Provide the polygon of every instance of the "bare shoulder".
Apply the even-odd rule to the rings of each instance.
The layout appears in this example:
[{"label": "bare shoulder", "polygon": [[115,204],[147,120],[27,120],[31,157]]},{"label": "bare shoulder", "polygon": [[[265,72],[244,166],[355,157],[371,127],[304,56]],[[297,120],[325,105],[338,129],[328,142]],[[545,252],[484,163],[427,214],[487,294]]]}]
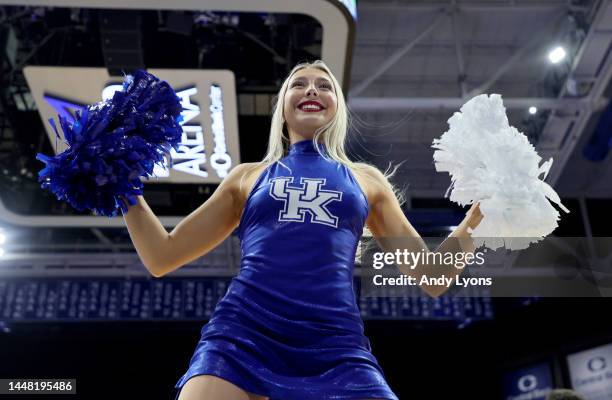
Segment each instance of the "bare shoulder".
[{"label": "bare shoulder", "polygon": [[372,165],[358,162],[359,163],[354,163],[358,166],[358,170],[356,172],[364,177],[376,182],[385,183],[386,179],[383,173],[376,167]]},{"label": "bare shoulder", "polygon": [[388,186],[388,182],[385,176],[377,167],[364,163],[355,163],[357,168],[353,169],[355,176],[363,190],[366,194],[371,205],[377,202]]},{"label": "bare shoulder", "polygon": [[267,164],[259,163],[261,162],[254,162],[250,163],[242,163],[237,165],[231,169],[227,176],[224,180],[230,183],[236,183],[245,178],[249,175],[255,173],[259,169],[264,169]]},{"label": "bare shoulder", "polygon": [[388,186],[388,181],[385,175],[376,167],[372,165],[364,163],[355,163],[357,166],[356,172],[366,185],[375,188],[375,190],[380,190],[383,188]]},{"label": "bare shoulder", "polygon": [[228,182],[238,195],[238,197],[242,200],[246,199],[256,181],[259,176],[270,163],[254,162],[250,163],[241,163],[232,169],[226,178],[230,182]]}]

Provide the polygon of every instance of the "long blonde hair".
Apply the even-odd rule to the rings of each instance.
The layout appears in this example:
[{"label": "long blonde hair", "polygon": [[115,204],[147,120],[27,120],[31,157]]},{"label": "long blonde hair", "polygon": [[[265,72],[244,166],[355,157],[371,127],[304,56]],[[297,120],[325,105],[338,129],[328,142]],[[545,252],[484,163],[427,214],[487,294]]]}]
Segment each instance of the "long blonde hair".
[{"label": "long blonde hair", "polygon": [[[284,81],[275,100],[273,111],[267,152],[260,163],[268,164],[280,160],[287,154],[290,144],[285,121],[283,115],[283,104],[290,80],[295,73],[306,68],[315,68],[325,72],[331,80],[337,99],[337,111],[331,120],[325,125],[317,129],[312,139],[314,143],[322,142],[325,146],[326,154],[321,153],[319,145],[315,147],[323,157],[328,157],[348,167],[353,172],[366,179],[372,179],[367,172],[373,165],[362,162],[355,162],[349,159],[345,151],[345,143],[351,122],[350,114],[341,86],[327,65],[321,59],[316,61],[299,63],[293,68]],[[383,173],[386,178],[385,182],[395,194],[401,204],[405,203],[403,193],[390,183],[389,179],[396,173],[399,164],[392,171],[390,167]],[[364,227],[364,236],[371,236],[370,230]]]},{"label": "long blonde hair", "polygon": [[349,121],[347,107],[342,91],[338,82],[326,64],[322,60],[318,60],[311,63],[308,62],[300,63],[294,67],[283,83],[277,96],[273,110],[271,127],[270,131],[267,154],[262,161],[267,163],[276,161],[282,158],[286,153],[290,144],[285,121],[283,115],[283,109],[284,99],[291,79],[294,74],[299,71],[306,68],[313,68],[318,69],[326,73],[332,82],[337,99],[337,111],[331,120],[325,125],[317,129],[312,140],[315,144],[321,140],[324,144],[330,158],[347,165],[351,165],[352,161],[347,156],[344,149],[344,145],[347,134]]}]

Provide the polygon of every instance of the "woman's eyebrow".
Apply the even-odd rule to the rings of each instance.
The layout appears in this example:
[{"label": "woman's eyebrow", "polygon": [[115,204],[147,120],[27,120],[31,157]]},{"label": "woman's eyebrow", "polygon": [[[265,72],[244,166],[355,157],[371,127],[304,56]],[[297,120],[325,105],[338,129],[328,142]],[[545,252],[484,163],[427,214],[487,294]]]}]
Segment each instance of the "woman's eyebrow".
[{"label": "woman's eyebrow", "polygon": [[[323,81],[323,82],[331,84],[331,81],[324,77],[319,77],[315,79],[317,80],[315,81]],[[292,83],[299,81],[303,81],[306,80],[306,77],[296,77],[298,78],[293,78],[291,82]]]}]

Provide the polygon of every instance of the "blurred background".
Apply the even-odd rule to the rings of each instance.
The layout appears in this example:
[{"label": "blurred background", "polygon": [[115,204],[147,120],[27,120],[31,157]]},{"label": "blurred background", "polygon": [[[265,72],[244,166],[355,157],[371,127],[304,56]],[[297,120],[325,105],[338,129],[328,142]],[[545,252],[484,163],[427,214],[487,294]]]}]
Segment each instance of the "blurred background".
[{"label": "blurred background", "polygon": [[[150,277],[137,257],[122,219],[101,217],[78,211],[41,189],[37,179],[43,164],[34,157],[39,151],[50,156],[63,148],[47,120],[59,114],[71,119],[76,111],[113,93],[126,74],[143,67],[168,81],[180,93],[184,109],[185,146],[172,156],[178,165],[145,184],[145,199],[168,230],[208,199],[229,169],[242,162],[260,161],[266,151],[272,103],[282,81],[297,62],[324,59],[342,84],[354,119],[347,148],[353,159],[368,161],[383,170],[402,162],[393,181],[406,192],[405,214],[421,235],[442,241],[464,217],[467,210],[444,198],[450,176],[435,171],[431,143],[448,129],[447,120],[469,99],[481,93],[501,93],[510,123],[526,135],[543,160],[555,159],[547,179],[572,213],[561,215],[556,237],[611,237],[610,214],[612,191],[612,0],[548,0],[348,1],[327,0],[299,1],[177,0],[162,6],[156,1],[0,0],[0,378],[77,378],[77,394],[69,398],[129,398],[174,399],[174,384],[186,369],[202,327],[240,266],[240,243],[235,234],[205,256],[160,279]],[[485,295],[431,299],[418,293],[408,298],[358,298],[371,346],[393,390],[401,398],[542,399],[552,387],[574,387],[590,400],[612,399],[612,301],[608,298],[492,298]],[[360,295],[359,268],[356,264],[355,291]],[[610,255],[601,261],[612,265]]]}]

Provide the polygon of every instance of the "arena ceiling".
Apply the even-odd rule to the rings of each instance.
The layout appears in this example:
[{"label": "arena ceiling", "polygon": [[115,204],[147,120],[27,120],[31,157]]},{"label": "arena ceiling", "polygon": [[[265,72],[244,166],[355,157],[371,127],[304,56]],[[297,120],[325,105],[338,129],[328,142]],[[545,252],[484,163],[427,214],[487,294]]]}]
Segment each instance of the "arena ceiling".
[{"label": "arena ceiling", "polygon": [[[611,45],[612,5],[609,1],[586,1],[574,2],[550,0],[542,1],[371,1],[359,1],[359,18],[351,77],[350,102],[358,116],[376,124],[393,126],[374,130],[376,134],[366,140],[368,150],[380,156],[373,157],[382,168],[389,159],[398,162],[405,160],[399,180],[410,185],[409,195],[416,197],[442,197],[449,184],[448,174],[435,173],[431,142],[448,128],[447,120],[467,99],[482,93],[502,93],[511,125],[527,135],[544,160],[553,157],[553,166],[547,181],[569,197],[578,194],[596,197],[609,197],[612,186],[612,157],[596,163],[582,157],[582,152],[609,100],[612,71]],[[546,55],[557,45],[565,46],[569,56],[560,64],[552,64]],[[598,173],[584,186],[584,177],[596,169]],[[527,111],[532,105],[539,109],[534,116]]]}]

